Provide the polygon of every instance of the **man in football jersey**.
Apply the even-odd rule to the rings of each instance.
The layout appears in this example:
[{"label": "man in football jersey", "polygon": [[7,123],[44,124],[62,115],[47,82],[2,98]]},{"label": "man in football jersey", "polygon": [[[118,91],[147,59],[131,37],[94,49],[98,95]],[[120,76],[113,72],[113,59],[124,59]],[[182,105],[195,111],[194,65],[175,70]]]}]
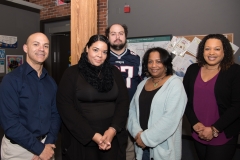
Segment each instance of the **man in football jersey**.
[{"label": "man in football jersey", "polygon": [[[137,87],[141,80],[141,68],[140,57],[136,54],[128,49],[127,49],[126,45],[127,41],[126,38],[128,33],[128,29],[126,25],[122,24],[113,24],[107,28],[105,32],[105,33],[109,40],[110,44],[110,57],[109,62],[113,65],[114,65],[120,70],[125,81],[126,85],[128,89],[130,100],[131,100],[135,92]],[[132,137],[128,137],[128,143],[126,151],[126,160],[135,160],[135,155],[133,142]]]}]

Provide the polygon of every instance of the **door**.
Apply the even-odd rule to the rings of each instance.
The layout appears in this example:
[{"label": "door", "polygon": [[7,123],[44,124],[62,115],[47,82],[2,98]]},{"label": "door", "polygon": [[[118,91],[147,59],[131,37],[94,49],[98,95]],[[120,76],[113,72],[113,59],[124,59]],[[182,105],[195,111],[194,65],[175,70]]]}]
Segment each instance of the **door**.
[{"label": "door", "polygon": [[70,32],[65,32],[67,33],[56,33],[51,35],[51,52],[52,58],[51,56],[52,64],[52,76],[58,85],[64,72],[70,65],[70,54],[71,56],[70,49]]}]

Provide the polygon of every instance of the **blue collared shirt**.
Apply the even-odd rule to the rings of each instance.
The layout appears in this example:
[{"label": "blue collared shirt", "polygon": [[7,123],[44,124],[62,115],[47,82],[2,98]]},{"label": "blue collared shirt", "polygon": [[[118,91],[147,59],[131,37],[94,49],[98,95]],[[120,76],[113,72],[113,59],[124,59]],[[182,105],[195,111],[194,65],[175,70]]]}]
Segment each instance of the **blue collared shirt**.
[{"label": "blue collared shirt", "polygon": [[24,148],[32,152],[37,155],[41,154],[45,146],[44,144],[39,141],[36,137],[42,136],[47,134],[45,144],[52,144],[56,142],[57,137],[61,122],[56,106],[56,96],[57,86],[54,80],[48,75],[47,70],[43,68],[40,78],[38,76],[36,71],[26,62],[6,75],[4,77],[0,85],[0,123],[3,129],[4,129],[5,135],[20,145]]}]

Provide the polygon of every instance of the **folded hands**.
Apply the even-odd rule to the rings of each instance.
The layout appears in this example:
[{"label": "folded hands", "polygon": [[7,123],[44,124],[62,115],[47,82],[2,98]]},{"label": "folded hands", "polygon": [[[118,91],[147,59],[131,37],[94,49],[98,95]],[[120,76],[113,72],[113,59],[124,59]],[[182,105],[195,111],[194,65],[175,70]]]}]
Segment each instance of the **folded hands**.
[{"label": "folded hands", "polygon": [[198,134],[199,138],[206,141],[209,141],[213,139],[213,135],[211,127],[207,127],[205,126],[200,122],[196,123],[193,127],[194,131]]},{"label": "folded hands", "polygon": [[94,141],[98,144],[100,150],[109,150],[111,147],[111,143],[113,139],[116,134],[116,130],[114,128],[110,127],[109,128],[109,129],[105,131],[103,135],[102,135],[99,133],[95,133],[94,137],[91,139]]}]

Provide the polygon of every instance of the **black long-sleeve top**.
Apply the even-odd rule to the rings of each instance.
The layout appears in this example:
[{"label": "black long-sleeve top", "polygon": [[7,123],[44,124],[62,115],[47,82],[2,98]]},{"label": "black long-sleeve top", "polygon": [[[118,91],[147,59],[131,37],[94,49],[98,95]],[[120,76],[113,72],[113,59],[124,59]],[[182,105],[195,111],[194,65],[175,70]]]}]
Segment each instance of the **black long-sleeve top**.
[{"label": "black long-sleeve top", "polygon": [[[85,80],[79,71],[77,65],[74,66],[69,67],[65,72],[62,78],[58,89],[57,96],[57,106],[61,117],[65,126],[63,129],[67,129],[75,139],[83,145],[87,144],[91,141],[93,137],[96,132],[101,132],[93,125],[93,121],[97,122],[103,118],[110,118],[109,127],[114,127],[118,133],[125,129],[127,119],[128,115],[129,105],[129,101],[128,92],[120,71],[116,67],[112,67],[113,74],[114,78],[114,84],[112,89],[108,93],[104,93],[98,92],[89,84]],[[69,137],[63,137],[66,139],[72,139]]]}]

